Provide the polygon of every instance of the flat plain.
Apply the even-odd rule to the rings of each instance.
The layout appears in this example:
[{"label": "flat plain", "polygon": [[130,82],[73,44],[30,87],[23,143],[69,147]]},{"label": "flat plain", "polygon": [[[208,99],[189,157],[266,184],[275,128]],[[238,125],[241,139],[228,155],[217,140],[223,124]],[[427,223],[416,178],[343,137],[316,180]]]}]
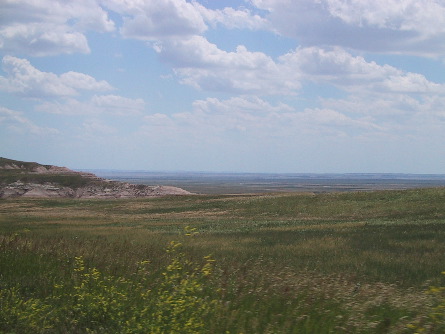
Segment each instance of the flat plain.
[{"label": "flat plain", "polygon": [[[88,200],[74,199],[9,199],[0,201],[0,284],[2,288],[2,310],[0,332],[41,333],[282,333],[408,333],[421,332],[442,333],[444,329],[443,296],[445,261],[445,188],[424,188],[420,189],[317,193],[280,193],[175,196],[145,199]],[[141,279],[141,262],[145,268]]]}]

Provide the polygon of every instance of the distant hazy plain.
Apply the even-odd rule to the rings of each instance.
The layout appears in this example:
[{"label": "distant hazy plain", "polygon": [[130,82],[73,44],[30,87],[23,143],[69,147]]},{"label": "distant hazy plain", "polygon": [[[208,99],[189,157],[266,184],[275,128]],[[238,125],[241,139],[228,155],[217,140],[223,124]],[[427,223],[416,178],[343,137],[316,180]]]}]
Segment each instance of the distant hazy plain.
[{"label": "distant hazy plain", "polygon": [[162,172],[106,170],[88,170],[99,176],[108,179],[146,185],[169,185],[179,187],[195,193],[206,194],[232,194],[278,192],[312,192],[316,193],[340,191],[356,191],[402,189],[445,186],[445,174],[334,174],[279,174],[233,173],[185,172]]}]

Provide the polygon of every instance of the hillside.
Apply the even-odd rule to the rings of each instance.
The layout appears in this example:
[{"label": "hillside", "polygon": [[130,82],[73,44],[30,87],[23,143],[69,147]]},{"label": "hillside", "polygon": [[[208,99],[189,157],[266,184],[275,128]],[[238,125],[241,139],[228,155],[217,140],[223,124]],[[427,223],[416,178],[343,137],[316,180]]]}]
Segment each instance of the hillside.
[{"label": "hillside", "polygon": [[49,165],[44,165],[34,162],[27,162],[14,160],[0,157],[0,198],[19,197],[56,197],[79,198],[122,198],[155,197],[171,195],[183,195],[191,193],[180,188],[167,186],[156,186],[136,185],[124,182],[119,182],[107,180],[99,177],[91,173],[77,172],[64,167]]},{"label": "hillside", "polygon": [[[196,321],[203,328],[193,333],[221,334],[232,333],[332,333],[347,334],[420,333],[445,334],[445,277],[441,274],[445,269],[445,188],[420,189],[363,192],[311,193],[285,193],[225,195],[175,196],[145,200],[131,199],[126,200],[49,198],[13,198],[0,201],[0,333],[142,333],[184,333],[181,329]],[[171,331],[170,323],[178,324],[179,330]]]}]

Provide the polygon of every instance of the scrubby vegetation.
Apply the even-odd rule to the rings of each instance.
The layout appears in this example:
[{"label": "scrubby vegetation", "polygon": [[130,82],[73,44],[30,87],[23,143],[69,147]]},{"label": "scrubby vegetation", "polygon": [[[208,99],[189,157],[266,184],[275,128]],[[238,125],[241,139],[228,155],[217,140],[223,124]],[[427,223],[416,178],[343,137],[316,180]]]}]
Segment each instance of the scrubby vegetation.
[{"label": "scrubby vegetation", "polygon": [[[42,165],[35,162],[26,162],[13,160],[0,157],[0,184],[9,184],[18,181],[24,183],[35,183],[39,184],[50,183],[64,187],[68,187],[75,189],[91,184],[99,184],[94,178],[89,178],[82,174],[70,173],[53,173],[43,174],[35,172],[36,168],[42,167],[48,169],[52,167],[51,165]],[[3,168],[7,165],[9,168]],[[13,166],[17,168],[11,168]]]},{"label": "scrubby vegetation", "polygon": [[14,170],[7,170],[1,172],[1,182],[4,184],[9,184],[15,182],[43,184],[48,183],[55,184],[64,187],[69,187],[73,189],[76,189],[87,186],[87,185],[100,184],[100,182],[86,178],[81,175],[68,175],[46,174],[23,174]]},{"label": "scrubby vegetation", "polygon": [[26,171],[30,172],[36,168],[37,167],[42,166],[46,167],[50,167],[50,165],[41,165],[35,162],[29,162],[19,161],[11,159],[0,157],[0,167],[5,167],[3,166],[9,165],[10,166],[15,165],[19,167],[24,171]]},{"label": "scrubby vegetation", "polygon": [[[65,280],[48,287],[50,293],[39,298],[24,295],[19,284],[0,291],[1,308],[0,317],[2,329],[17,331],[21,333],[61,332],[68,333],[90,332],[109,333],[198,333],[206,330],[204,320],[207,316],[211,315],[218,302],[206,296],[206,278],[212,273],[212,260],[206,256],[204,265],[197,265],[186,259],[184,254],[180,251],[181,243],[171,242],[166,251],[171,257],[170,262],[163,271],[161,277],[151,278],[149,261],[140,261],[128,278],[104,274],[94,267],[87,268],[82,257],[74,257],[71,274]],[[8,240],[3,239],[3,246],[9,243],[16,243],[16,234]]]},{"label": "scrubby vegetation", "polygon": [[444,312],[445,288],[443,255],[445,251],[445,188],[412,190],[333,194],[282,194],[227,196],[193,196],[123,200],[25,199],[0,200],[0,333],[375,333],[443,333],[445,327]]}]

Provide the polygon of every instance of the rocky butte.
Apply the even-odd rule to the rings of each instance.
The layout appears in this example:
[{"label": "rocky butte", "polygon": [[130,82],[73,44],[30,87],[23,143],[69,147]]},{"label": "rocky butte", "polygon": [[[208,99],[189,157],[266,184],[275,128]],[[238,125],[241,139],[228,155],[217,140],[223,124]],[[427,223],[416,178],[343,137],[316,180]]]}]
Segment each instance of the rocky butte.
[{"label": "rocky butte", "polygon": [[156,197],[172,195],[188,195],[192,193],[180,188],[169,186],[155,186],[139,185],[122,182],[113,181],[101,178],[91,173],[73,171],[65,167],[61,167],[50,165],[44,165],[34,162],[26,162],[13,160],[0,157],[0,198],[23,197],[53,197],[76,198],[133,198]]}]

